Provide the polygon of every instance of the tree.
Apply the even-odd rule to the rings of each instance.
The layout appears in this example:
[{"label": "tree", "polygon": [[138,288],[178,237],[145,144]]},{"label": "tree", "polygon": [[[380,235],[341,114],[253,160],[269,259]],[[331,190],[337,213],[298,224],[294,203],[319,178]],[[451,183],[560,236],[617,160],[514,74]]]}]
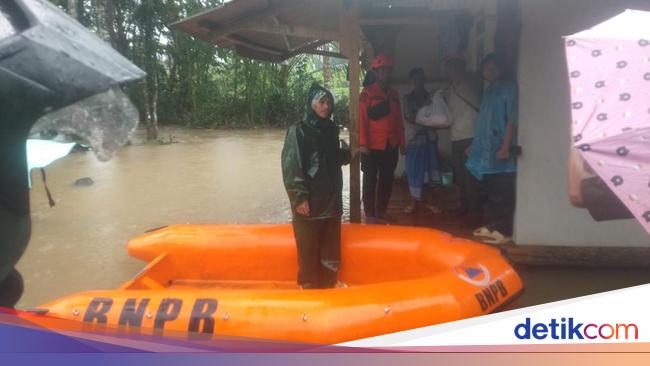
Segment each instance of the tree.
[{"label": "tree", "polygon": [[108,28],[107,19],[108,18],[106,6],[106,0],[93,0],[94,4],[95,14],[95,24],[97,31],[97,35],[102,39],[110,43],[110,37],[108,32]]},{"label": "tree", "polygon": [[[322,56],[323,68],[323,79],[324,87],[328,89],[332,88],[331,87],[331,83],[330,62],[330,58],[327,54]],[[323,51],[329,52],[329,46],[330,45],[326,44],[322,47]]]},{"label": "tree", "polygon": [[76,20],[79,20],[77,0],[68,0],[67,5],[70,16]]},{"label": "tree", "polygon": [[[144,70],[148,75],[141,81],[128,84],[123,87],[141,112],[141,119],[147,130],[147,138],[157,139],[159,123],[220,128],[268,126],[275,127],[286,126],[301,117],[308,88],[312,82],[323,80],[335,90],[347,93],[344,67],[334,59],[300,55],[279,64],[259,62],[242,58],[231,50],[218,48],[171,29],[168,25],[188,16],[222,4],[223,0],[49,0],[72,14],[76,8],[78,20],[108,42],[119,52]],[[337,98],[337,105],[347,98]]]}]

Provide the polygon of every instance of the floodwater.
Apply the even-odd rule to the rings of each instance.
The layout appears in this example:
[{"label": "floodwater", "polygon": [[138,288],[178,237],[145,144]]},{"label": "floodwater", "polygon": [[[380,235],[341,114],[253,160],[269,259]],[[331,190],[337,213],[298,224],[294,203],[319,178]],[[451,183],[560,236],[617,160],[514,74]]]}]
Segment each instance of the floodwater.
[{"label": "floodwater", "polygon": [[[24,277],[26,289],[18,307],[35,306],[74,292],[83,290],[116,288],[139,272],[146,263],[129,257],[126,250],[127,240],[149,229],[175,223],[278,223],[290,221],[290,209],[281,179],[280,160],[284,131],[277,130],[229,131],[162,129],[160,137],[164,140],[174,140],[172,144],[143,144],[137,135],[134,144],[123,148],[108,162],[99,162],[91,152],[75,152],[46,168],[47,184],[57,205],[50,209],[39,172],[32,171],[33,185],[31,193],[32,217],[32,235],[29,247],[17,267]],[[89,186],[76,186],[74,181],[88,176],[95,183]],[[348,173],[344,168],[344,188],[347,192]]]},{"label": "floodwater", "polygon": [[[230,131],[163,129],[160,138],[175,140],[173,144],[144,144],[135,139],[134,145],[121,148],[113,159],[105,163],[97,161],[91,152],[76,152],[46,167],[48,185],[57,204],[50,209],[39,173],[33,172],[34,184],[31,194],[33,230],[30,244],[18,267],[24,277],[26,290],[18,306],[22,308],[35,306],[78,291],[116,288],[139,272],[146,263],[129,257],[126,250],[127,240],[149,229],[173,223],[277,223],[289,221],[290,213],[281,178],[279,158],[285,131],[277,130]],[[525,292],[511,307],[526,306],[650,282],[650,270],[591,270],[560,268],[520,268],[520,273],[527,288]],[[89,176],[95,184],[87,186],[75,186],[74,181]],[[345,191],[348,183],[347,169],[344,169]]]}]

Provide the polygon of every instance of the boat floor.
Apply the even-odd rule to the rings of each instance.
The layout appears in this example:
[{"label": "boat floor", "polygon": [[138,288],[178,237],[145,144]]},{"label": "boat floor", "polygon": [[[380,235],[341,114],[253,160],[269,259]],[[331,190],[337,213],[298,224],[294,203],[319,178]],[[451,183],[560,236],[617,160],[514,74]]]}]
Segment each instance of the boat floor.
[{"label": "boat floor", "polygon": [[207,289],[239,289],[243,290],[256,289],[264,289],[275,290],[279,289],[292,290],[296,290],[300,288],[295,281],[263,281],[265,280],[255,281],[229,280],[204,280],[182,279],[178,279],[171,282],[167,288],[171,290]]}]

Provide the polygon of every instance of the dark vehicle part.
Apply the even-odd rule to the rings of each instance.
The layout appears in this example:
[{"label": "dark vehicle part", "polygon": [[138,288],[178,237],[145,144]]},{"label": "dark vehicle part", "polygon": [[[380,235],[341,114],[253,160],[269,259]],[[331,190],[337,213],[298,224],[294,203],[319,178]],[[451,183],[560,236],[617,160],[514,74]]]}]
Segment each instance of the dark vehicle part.
[{"label": "dark vehicle part", "polygon": [[18,301],[22,288],[16,297],[15,265],[22,255],[30,237],[29,197],[26,152],[26,140],[35,122],[50,112],[43,120],[41,127],[63,133],[72,133],[91,145],[100,160],[106,160],[117,147],[126,140],[137,122],[137,111],[116,86],[122,83],[142,78],[144,73],[104,42],[49,2],[41,0],[1,0],[0,5],[0,304],[10,308]]}]

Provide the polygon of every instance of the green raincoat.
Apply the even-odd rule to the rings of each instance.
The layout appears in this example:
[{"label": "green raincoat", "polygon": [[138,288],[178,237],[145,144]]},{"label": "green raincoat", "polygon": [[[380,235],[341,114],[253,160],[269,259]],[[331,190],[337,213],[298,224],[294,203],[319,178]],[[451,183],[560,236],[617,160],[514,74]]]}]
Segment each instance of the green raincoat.
[{"label": "green raincoat", "polygon": [[342,175],[341,166],[350,163],[350,153],[348,149],[341,149],[339,145],[339,129],[330,118],[325,119],[319,118],[311,108],[311,102],[317,94],[322,93],[332,96],[330,92],[317,84],[313,84],[308,95],[305,118],[289,127],[282,152],[282,167],[284,184],[291,203],[292,213],[296,216],[295,208],[305,200],[309,200],[310,216],[305,219],[319,219],[337,217],[342,216]]}]

